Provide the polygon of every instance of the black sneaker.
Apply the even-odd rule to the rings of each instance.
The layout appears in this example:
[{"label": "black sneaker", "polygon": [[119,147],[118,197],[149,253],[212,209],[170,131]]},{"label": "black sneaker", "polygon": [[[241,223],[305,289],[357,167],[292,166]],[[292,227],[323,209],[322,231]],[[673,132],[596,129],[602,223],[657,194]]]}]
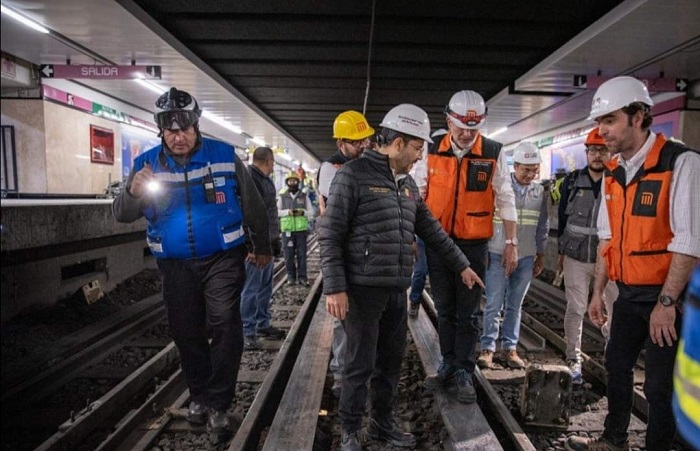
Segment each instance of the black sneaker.
[{"label": "black sneaker", "polygon": [[256,337],[247,335],[245,336],[244,337],[244,349],[247,350],[256,350],[260,349],[260,345],[257,341]]},{"label": "black sneaker", "polygon": [[285,331],[281,329],[272,326],[265,328],[257,328],[257,334],[267,338],[276,339],[282,339],[285,335]]},{"label": "black sneaker", "polygon": [[429,390],[436,390],[444,387],[446,383],[450,381],[454,376],[456,369],[450,364],[443,361],[440,365],[436,374],[427,376],[424,381],[424,387]]},{"label": "black sneaker", "polygon": [[368,436],[376,440],[379,440],[387,442],[397,447],[414,447],[416,444],[416,439],[414,435],[410,433],[401,430],[393,417],[389,416],[388,418],[378,420],[374,418],[370,418],[370,424],[367,432]]},{"label": "black sneaker", "polygon": [[420,307],[420,302],[411,302],[410,305],[409,309],[408,316],[412,318],[416,318],[418,315]]},{"label": "black sneaker", "polygon": [[214,434],[224,434],[231,431],[230,424],[228,416],[226,411],[211,409],[209,413],[209,418],[207,422],[207,432]]},{"label": "black sneaker", "polygon": [[300,285],[303,286],[307,287],[311,285],[307,279],[300,279],[299,282]]},{"label": "black sneaker", "polygon": [[190,423],[195,424],[202,424],[206,423],[208,410],[207,407],[200,403],[193,401],[191,401],[189,405],[188,411],[186,416],[186,420]]},{"label": "black sneaker", "polygon": [[362,451],[361,440],[359,431],[347,432],[343,431],[341,438],[341,444],[340,451]]},{"label": "black sneaker", "polygon": [[457,400],[460,402],[469,404],[475,402],[477,398],[476,392],[473,384],[472,375],[462,368],[456,371],[454,378],[457,388]]},{"label": "black sneaker", "polygon": [[287,285],[294,286],[298,283],[297,282],[295,278],[292,278],[288,277],[287,280]]}]

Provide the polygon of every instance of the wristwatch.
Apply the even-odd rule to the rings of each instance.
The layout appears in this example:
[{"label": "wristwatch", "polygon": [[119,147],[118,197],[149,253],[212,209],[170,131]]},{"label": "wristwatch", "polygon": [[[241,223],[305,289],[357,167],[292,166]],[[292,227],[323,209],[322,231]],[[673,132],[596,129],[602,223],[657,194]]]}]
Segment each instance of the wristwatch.
[{"label": "wristwatch", "polygon": [[658,296],[658,302],[665,307],[673,306],[677,304],[677,300],[670,296],[662,294]]},{"label": "wristwatch", "polygon": [[505,244],[510,244],[514,246],[518,246],[518,241],[517,237],[512,239],[507,239],[505,240]]}]

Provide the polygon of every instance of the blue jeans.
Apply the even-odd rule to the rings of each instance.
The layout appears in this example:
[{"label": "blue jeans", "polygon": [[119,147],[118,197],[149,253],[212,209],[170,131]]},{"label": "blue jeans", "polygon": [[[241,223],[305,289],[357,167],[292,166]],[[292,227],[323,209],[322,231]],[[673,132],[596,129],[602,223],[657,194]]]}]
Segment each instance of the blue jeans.
[{"label": "blue jeans", "polygon": [[417,258],[413,266],[413,271],[411,283],[411,288],[409,296],[409,300],[413,303],[420,303],[420,302],[425,285],[426,278],[428,271],[427,254],[426,256],[425,243],[420,238],[416,237],[417,253]]},{"label": "blue jeans", "polygon": [[481,338],[481,349],[495,351],[499,332],[499,318],[501,310],[504,309],[501,349],[506,350],[516,350],[519,337],[522,303],[532,280],[534,263],[534,256],[523,257],[518,260],[518,265],[514,272],[506,279],[505,268],[501,266],[502,255],[489,252],[489,262],[485,277],[486,295],[486,304],[483,315],[483,332]]},{"label": "blue jeans", "polygon": [[274,262],[272,261],[263,268],[259,268],[255,265],[248,262],[245,263],[246,275],[246,279],[241,296],[241,312],[243,324],[243,333],[247,336],[255,336],[258,328],[264,329],[270,326],[271,315],[269,311],[269,306],[272,293],[272,288],[273,270]]}]

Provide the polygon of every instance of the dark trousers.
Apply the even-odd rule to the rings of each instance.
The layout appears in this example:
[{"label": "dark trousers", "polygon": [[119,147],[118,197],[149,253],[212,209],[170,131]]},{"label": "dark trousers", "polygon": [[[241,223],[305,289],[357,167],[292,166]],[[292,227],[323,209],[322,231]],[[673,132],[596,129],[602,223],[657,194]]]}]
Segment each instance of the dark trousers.
[{"label": "dark trousers", "polygon": [[228,410],[234,397],[243,346],[243,338],[240,308],[240,297],[245,278],[244,262],[247,252],[244,245],[231,250],[200,260],[160,259],[158,265],[163,277],[163,295],[172,336],[180,354],[183,369],[192,400],[218,410]]},{"label": "dark trousers", "polygon": [[[442,255],[427,247],[428,264],[431,287],[433,298],[438,315],[438,331],[441,353],[445,362],[457,368],[464,368],[470,373],[474,373],[475,365],[474,351],[480,335],[478,323],[478,314],[480,310],[481,287],[476,284],[471,290],[462,282],[460,274],[450,268]],[[471,269],[476,272],[479,277],[484,281],[485,265],[487,253],[487,243],[480,244],[457,244],[469,261]]]},{"label": "dark trousers", "polygon": [[301,232],[283,232],[283,244],[285,260],[285,265],[289,281],[295,281],[297,278],[301,281],[307,281],[307,244],[308,232],[305,231]]},{"label": "dark trousers", "polygon": [[[646,347],[644,393],[649,405],[649,414],[646,437],[646,447],[647,451],[670,450],[673,444],[675,429],[672,407],[674,363],[678,345],[676,340],[673,345],[660,347],[651,341],[649,329],[650,315],[656,304],[656,300],[661,288],[633,287],[618,283],[619,296],[613,306],[613,318],[605,356],[605,366],[608,373],[607,395],[609,412],[606,418],[604,436],[616,444],[624,443],[628,437],[627,430],[629,425],[633,400],[633,369],[642,349]],[[677,309],[675,327],[679,337],[682,316]]]},{"label": "dark trousers", "polygon": [[352,286],[348,290],[349,310],[343,324],[347,339],[345,354],[345,364],[339,408],[343,431],[350,432],[360,430],[367,397],[367,382],[370,382],[370,395],[373,417],[379,419],[385,418],[392,413],[393,402],[399,379],[401,365],[405,349],[407,325],[406,290],[391,288]]}]

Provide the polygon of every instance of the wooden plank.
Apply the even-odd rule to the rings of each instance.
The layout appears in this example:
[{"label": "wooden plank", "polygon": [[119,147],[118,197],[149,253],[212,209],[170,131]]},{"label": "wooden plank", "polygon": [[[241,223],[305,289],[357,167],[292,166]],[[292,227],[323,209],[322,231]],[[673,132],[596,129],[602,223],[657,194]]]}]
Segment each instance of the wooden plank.
[{"label": "wooden plank", "polygon": [[299,355],[296,361],[286,388],[264,444],[263,451],[286,450],[309,450],[313,448],[316,425],[329,362],[332,339],[332,316],[327,313],[325,307],[325,302],[319,302]]},{"label": "wooden plank", "polygon": [[[446,429],[449,434],[454,450],[471,450],[475,449],[504,450],[480,409],[477,403],[463,404],[441,390],[433,392]],[[416,319],[409,318],[408,324],[426,373],[431,374],[436,372],[441,360],[438,335],[423,308]]]}]

